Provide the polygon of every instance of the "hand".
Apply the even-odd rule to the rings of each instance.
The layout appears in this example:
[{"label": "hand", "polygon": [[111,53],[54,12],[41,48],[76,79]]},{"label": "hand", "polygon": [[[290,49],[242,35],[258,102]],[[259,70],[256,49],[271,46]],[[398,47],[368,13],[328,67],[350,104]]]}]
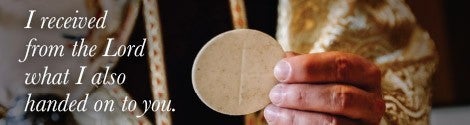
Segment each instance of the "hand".
[{"label": "hand", "polygon": [[362,57],[353,54],[338,52],[326,52],[322,53],[300,55],[286,58],[279,61],[274,70],[275,77],[281,82],[270,91],[269,97],[272,103],[265,108],[264,112],[264,116],[269,124],[278,125],[294,125],[337,124],[356,124],[361,125],[365,124],[372,125],[379,124],[381,118],[384,113],[385,107],[382,97],[380,82],[381,82],[381,74],[379,69],[373,63]]}]

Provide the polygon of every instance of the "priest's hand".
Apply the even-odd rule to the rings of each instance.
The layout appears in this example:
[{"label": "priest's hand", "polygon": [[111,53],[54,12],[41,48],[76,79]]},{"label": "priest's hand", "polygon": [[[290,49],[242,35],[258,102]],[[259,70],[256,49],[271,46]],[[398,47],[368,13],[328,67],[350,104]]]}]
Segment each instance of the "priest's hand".
[{"label": "priest's hand", "polygon": [[360,56],[348,53],[336,52],[325,52],[323,53],[307,54],[287,57],[278,62],[274,70],[275,76],[280,83],[275,86],[270,92],[269,97],[272,103],[265,108],[264,112],[264,116],[269,124],[276,125],[299,125],[334,124],[332,125],[340,124],[375,125],[379,123],[384,111],[385,106],[383,101],[380,82],[381,82],[381,73],[378,67],[368,60]]}]

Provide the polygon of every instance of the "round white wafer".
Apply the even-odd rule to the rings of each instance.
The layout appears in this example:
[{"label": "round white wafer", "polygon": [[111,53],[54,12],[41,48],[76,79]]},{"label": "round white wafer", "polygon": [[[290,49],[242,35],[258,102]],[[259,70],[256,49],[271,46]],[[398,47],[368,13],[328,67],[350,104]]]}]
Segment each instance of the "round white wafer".
[{"label": "round white wafer", "polygon": [[281,47],[277,41],[268,35],[259,31],[247,29],[239,29],[226,32],[219,35],[210,40],[201,50],[198,54],[194,62],[192,72],[192,80],[194,89],[198,96],[207,106],[216,111],[224,114],[233,115],[242,115],[252,113],[262,109],[270,103],[268,95],[271,89],[277,82],[273,74],[273,70],[276,63],[284,57],[284,53]]}]

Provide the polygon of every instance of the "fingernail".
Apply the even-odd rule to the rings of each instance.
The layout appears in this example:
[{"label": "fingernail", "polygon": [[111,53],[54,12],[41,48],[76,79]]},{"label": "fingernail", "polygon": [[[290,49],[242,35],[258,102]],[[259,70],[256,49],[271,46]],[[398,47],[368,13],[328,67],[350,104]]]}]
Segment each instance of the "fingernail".
[{"label": "fingernail", "polygon": [[264,116],[266,120],[268,123],[272,123],[277,119],[278,115],[277,113],[278,113],[277,109],[273,106],[272,105],[268,105],[265,109],[264,112]]},{"label": "fingernail", "polygon": [[283,89],[284,89],[283,85],[281,84],[277,84],[279,85],[274,86],[269,95],[271,102],[276,105],[280,103],[281,103],[282,99],[285,94]]},{"label": "fingernail", "polygon": [[280,61],[276,64],[276,65],[274,69],[274,75],[278,81],[282,82],[286,80],[288,78],[291,71],[291,67],[289,63],[283,60],[282,60]]}]

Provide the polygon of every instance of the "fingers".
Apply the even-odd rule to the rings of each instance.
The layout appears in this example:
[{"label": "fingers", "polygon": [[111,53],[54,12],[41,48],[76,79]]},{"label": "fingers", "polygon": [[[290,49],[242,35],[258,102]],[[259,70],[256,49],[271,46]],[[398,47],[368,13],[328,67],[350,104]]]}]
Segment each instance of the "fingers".
[{"label": "fingers", "polygon": [[[384,112],[385,106],[384,101],[382,100],[380,84],[381,80],[381,74],[379,69],[373,63],[362,57],[352,54],[337,52],[325,52],[316,54],[298,55],[291,53],[287,53],[287,58],[279,61],[274,70],[275,77],[282,83],[275,86],[271,91],[269,96],[273,104],[265,109],[265,116],[270,124],[352,124],[355,122],[363,122],[360,124],[378,124]],[[301,83],[299,84],[291,84],[293,83]]]},{"label": "fingers", "polygon": [[355,86],[368,90],[375,90],[380,89],[379,85],[381,78],[380,70],[372,63],[366,59],[362,57],[353,54],[337,52],[326,52],[324,53],[308,54],[295,56],[286,58],[280,61],[276,66],[274,70],[274,74],[277,79],[281,82],[286,83],[324,83],[328,82],[345,83],[349,83]]},{"label": "fingers", "polygon": [[289,109],[281,108],[277,107],[273,105],[269,105],[265,108],[264,113],[264,115],[267,122],[271,125],[355,125],[354,121],[343,117],[330,115],[321,113],[311,112],[307,112]]},{"label": "fingers", "polygon": [[363,121],[379,122],[385,107],[380,94],[370,93],[367,92],[352,86],[337,84],[321,84],[317,85],[307,84],[288,84],[282,83],[275,86],[271,91],[269,95],[271,101],[275,106],[292,109],[310,111],[320,112],[329,114],[345,116],[354,119],[360,119]]}]

